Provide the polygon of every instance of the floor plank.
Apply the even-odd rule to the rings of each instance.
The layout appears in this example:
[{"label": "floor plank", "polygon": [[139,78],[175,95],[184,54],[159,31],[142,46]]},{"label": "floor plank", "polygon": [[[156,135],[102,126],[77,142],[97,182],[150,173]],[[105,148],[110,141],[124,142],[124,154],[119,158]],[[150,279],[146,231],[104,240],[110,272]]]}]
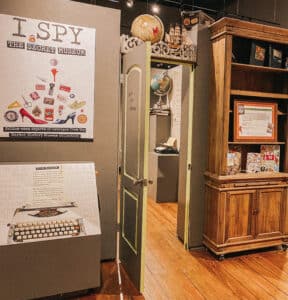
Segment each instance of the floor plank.
[{"label": "floor plank", "polygon": [[288,299],[288,256],[286,252],[274,248],[267,251],[242,253],[241,255],[231,255],[220,263],[209,251],[201,250],[187,252],[176,236],[177,203],[156,203],[148,198],[147,221],[146,261],[145,265],[144,296],[146,300],[168,300],[221,299]]}]

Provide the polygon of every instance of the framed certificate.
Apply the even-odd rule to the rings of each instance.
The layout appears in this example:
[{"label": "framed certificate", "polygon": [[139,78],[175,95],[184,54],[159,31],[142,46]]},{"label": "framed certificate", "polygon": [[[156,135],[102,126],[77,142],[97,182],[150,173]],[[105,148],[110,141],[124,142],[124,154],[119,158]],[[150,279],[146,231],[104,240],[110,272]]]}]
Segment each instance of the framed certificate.
[{"label": "framed certificate", "polygon": [[253,141],[266,142],[277,142],[277,103],[257,102],[247,101],[243,101],[235,100],[234,105],[234,141],[253,142]]}]

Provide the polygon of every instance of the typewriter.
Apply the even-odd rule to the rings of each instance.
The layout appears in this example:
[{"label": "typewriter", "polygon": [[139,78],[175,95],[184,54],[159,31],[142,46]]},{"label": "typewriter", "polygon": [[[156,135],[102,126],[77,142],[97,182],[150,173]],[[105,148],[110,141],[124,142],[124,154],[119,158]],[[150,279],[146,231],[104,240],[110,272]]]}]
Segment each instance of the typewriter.
[{"label": "typewriter", "polygon": [[11,224],[8,224],[9,229],[8,234],[8,244],[19,243],[37,241],[49,239],[55,239],[59,238],[85,235],[85,231],[83,219],[73,211],[73,208],[77,207],[73,201],[69,203],[66,203],[59,206],[39,207],[33,207],[30,205],[25,206],[16,209]]}]

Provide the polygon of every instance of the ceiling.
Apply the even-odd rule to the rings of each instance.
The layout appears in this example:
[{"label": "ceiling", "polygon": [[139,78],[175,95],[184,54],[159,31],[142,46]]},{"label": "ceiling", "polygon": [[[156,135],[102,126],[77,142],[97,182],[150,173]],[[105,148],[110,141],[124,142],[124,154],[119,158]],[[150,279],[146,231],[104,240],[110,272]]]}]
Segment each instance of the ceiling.
[{"label": "ceiling", "polygon": [[[152,7],[154,4],[158,4],[160,11],[156,13],[164,23],[165,28],[168,28],[170,24],[180,21],[181,16],[180,11],[186,10],[187,11],[197,10],[201,10],[216,20],[223,16],[224,7],[229,4],[238,0],[71,0],[74,1],[81,2],[85,3],[113,8],[121,10],[121,34],[129,34],[131,25],[136,16],[147,13],[154,14]],[[133,7],[127,6],[127,1],[133,1]]]},{"label": "ceiling", "polygon": [[[233,0],[134,0],[135,3],[140,2],[148,4],[146,5],[154,4],[154,3],[171,7],[175,7],[188,10],[188,9],[192,10],[194,8],[196,9],[201,8],[205,8],[213,10],[220,10],[224,7],[227,2],[233,2]],[[126,6],[126,0],[73,0],[75,1],[104,6],[113,8],[122,9]]]}]

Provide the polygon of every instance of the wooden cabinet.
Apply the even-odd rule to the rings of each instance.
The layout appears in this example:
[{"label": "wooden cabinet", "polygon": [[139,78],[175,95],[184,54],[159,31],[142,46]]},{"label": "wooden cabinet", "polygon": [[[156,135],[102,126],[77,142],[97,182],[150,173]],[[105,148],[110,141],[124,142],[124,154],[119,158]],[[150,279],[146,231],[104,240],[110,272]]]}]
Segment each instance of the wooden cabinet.
[{"label": "wooden cabinet", "polygon": [[[288,239],[288,223],[287,216],[288,202],[287,198],[288,176],[288,69],[284,68],[284,61],[288,55],[288,30],[229,18],[223,18],[210,26],[212,46],[212,91],[210,99],[208,169],[205,175],[205,205],[204,244],[218,255],[233,252],[279,245],[286,246]],[[274,117],[273,129],[275,134],[274,140],[249,137],[242,140],[235,136],[235,132],[238,127],[236,104],[240,101],[263,105],[272,104],[277,108]],[[275,159],[277,168],[272,172],[263,172],[262,164],[257,172],[253,173],[248,172],[251,154],[261,157],[261,164],[264,156],[262,144],[277,150],[279,156]],[[251,60],[256,43],[264,46],[263,66],[253,65]],[[237,148],[240,157],[239,168],[231,173],[228,156]],[[271,65],[271,51],[275,47],[282,53],[283,64],[276,68]]]},{"label": "wooden cabinet", "polygon": [[268,174],[259,174],[257,178],[250,182],[242,174],[238,176],[217,176],[206,173],[206,203],[205,207],[204,244],[218,255],[245,250],[279,245],[283,245],[287,239],[287,222],[286,217],[287,195],[287,176],[277,172],[271,180]]}]

